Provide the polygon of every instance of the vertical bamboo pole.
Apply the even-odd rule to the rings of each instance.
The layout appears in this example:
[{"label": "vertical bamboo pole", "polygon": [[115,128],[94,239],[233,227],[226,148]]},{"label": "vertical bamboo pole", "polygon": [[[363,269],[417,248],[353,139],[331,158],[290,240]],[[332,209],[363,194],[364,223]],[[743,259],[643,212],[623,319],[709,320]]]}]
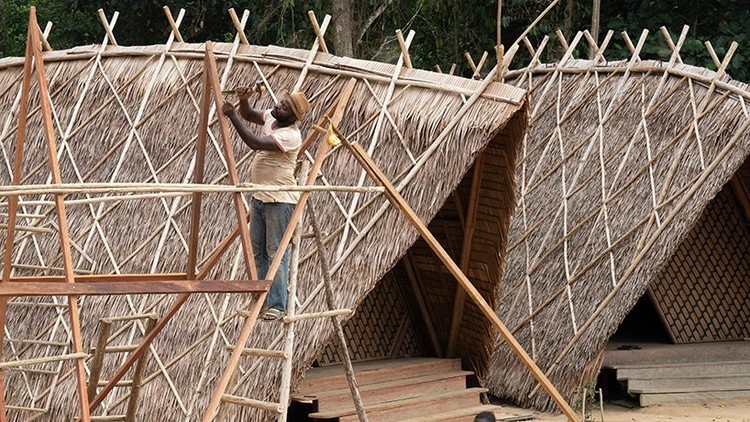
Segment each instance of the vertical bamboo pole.
[{"label": "vertical bamboo pole", "polygon": [[[332,316],[331,320],[334,325],[339,348],[338,347],[339,354],[342,359],[345,372],[354,403],[360,422],[367,422],[368,420],[362,399],[358,387],[341,322],[337,316]],[[328,308],[331,310],[337,309],[333,299],[334,295],[332,284],[330,277],[329,259],[325,252],[325,247],[315,213],[311,206],[309,214],[312,227],[314,232],[317,249],[317,253],[322,270],[324,286],[326,294],[325,300]]]},{"label": "vertical bamboo pole", "polygon": [[[46,140],[48,156],[53,184],[61,184],[62,180],[57,155],[56,139],[52,120],[49,94],[41,51],[40,37],[37,24],[35,7],[31,6],[29,26],[35,28],[31,32],[33,53],[36,64],[35,69],[37,75],[45,136]],[[55,194],[56,211],[58,215],[59,233],[63,257],[65,278],[67,283],[75,283],[68,226],[63,194]],[[86,373],[83,359],[77,359],[75,363],[77,380],[77,388],[80,402],[81,420],[85,422],[90,421],[89,404],[86,381]],[[68,299],[69,303],[73,348],[75,353],[82,353],[82,344],[78,304],[76,295],[69,295]]]}]

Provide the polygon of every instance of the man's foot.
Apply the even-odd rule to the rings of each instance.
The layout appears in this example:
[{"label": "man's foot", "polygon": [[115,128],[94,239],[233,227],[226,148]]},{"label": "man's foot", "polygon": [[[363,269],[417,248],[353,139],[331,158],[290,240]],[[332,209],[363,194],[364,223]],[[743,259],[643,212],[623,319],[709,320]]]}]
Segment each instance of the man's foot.
[{"label": "man's foot", "polygon": [[272,308],[262,310],[259,315],[262,321],[275,321],[280,319],[284,316],[284,312],[280,310]]}]

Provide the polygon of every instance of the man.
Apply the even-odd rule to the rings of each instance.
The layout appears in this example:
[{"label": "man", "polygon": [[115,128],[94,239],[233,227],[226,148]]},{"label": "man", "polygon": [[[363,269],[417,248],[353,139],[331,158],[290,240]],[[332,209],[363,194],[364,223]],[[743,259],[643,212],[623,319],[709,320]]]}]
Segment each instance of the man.
[{"label": "man", "polygon": [[[251,165],[251,182],[256,184],[271,185],[296,185],[294,174],[297,156],[302,143],[301,133],[296,122],[301,120],[311,106],[303,92],[285,92],[282,100],[275,104],[272,109],[261,111],[251,107],[248,100],[253,90],[249,88],[238,88],[235,92],[239,99],[239,116],[231,102],[225,100],[222,110],[232,123],[244,143],[257,152]],[[265,278],[272,260],[275,255],[299,197],[299,192],[255,192],[251,202],[250,236],[259,280]],[[276,320],[283,316],[287,303],[288,265],[288,250],[285,250],[279,267],[267,296],[264,308],[260,314],[262,320]],[[248,121],[261,126],[260,135],[253,133],[238,116]]]}]

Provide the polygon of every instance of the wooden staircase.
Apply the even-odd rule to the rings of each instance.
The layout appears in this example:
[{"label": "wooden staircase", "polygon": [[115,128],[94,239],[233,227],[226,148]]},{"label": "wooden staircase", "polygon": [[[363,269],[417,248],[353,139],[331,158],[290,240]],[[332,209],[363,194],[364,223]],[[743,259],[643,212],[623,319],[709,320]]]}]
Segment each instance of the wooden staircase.
[{"label": "wooden staircase", "polygon": [[[461,370],[460,359],[411,358],[405,359],[373,361],[354,364],[355,375],[369,421],[373,422],[394,420],[415,422],[440,421],[473,421],[473,416],[482,411],[498,411],[501,407],[481,404],[480,394],[486,392],[486,388],[466,388],[466,377],[473,372]],[[313,412],[308,417],[315,421],[359,421],[344,372],[339,366],[310,369],[293,396],[293,401],[313,404]]]},{"label": "wooden staircase", "polygon": [[666,364],[624,365],[616,368],[618,381],[626,383],[628,394],[639,397],[640,406],[645,406],[677,402],[690,402],[745,397],[750,398],[750,362],[708,362],[704,363],[682,363]]},{"label": "wooden staircase", "polygon": [[626,389],[629,395],[638,398],[641,406],[645,406],[679,402],[705,402],[719,399],[750,398],[750,342],[737,342],[705,343],[676,345],[640,343],[641,348],[630,350],[606,350],[603,367],[614,370],[617,379]]}]

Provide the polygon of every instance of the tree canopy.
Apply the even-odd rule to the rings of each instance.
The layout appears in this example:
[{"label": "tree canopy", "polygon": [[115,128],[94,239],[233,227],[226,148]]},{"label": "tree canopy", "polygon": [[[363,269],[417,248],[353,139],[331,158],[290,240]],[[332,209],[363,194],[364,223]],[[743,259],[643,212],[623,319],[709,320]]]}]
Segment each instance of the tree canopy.
[{"label": "tree canopy", "polygon": [[[485,50],[491,55],[486,71],[494,64],[494,47],[497,41],[497,1],[479,0],[281,0],[266,2],[243,0],[183,0],[166,2],[174,14],[181,8],[186,9],[185,18],[180,28],[185,41],[194,42],[231,40],[235,32],[226,10],[233,8],[239,12],[246,9],[250,12],[246,33],[252,43],[309,48],[314,38],[307,15],[308,10],[315,11],[320,21],[326,13],[333,15],[332,28],[326,33],[332,50],[338,54],[389,62],[396,61],[400,50],[395,34],[396,29],[417,31],[409,52],[415,67],[431,69],[437,65],[446,71],[456,62],[459,73],[469,77],[472,72],[464,58],[464,52],[469,52],[476,62]],[[639,56],[646,58],[668,60],[671,51],[657,31],[664,25],[676,40],[684,24],[690,26],[690,32],[681,52],[684,62],[712,69],[716,68],[703,42],[710,41],[721,59],[734,40],[740,45],[727,71],[735,80],[750,81],[750,55],[744,48],[750,41],[750,11],[747,0],[601,0],[599,41],[607,30],[612,29],[616,35],[607,53],[607,59],[629,58],[629,52],[618,34],[625,29],[635,40],[643,29],[648,29],[652,35]],[[114,32],[121,45],[144,45],[164,43],[170,31],[162,9],[163,3],[157,0],[131,0],[126,5],[121,1],[0,0],[0,57],[23,55],[29,6],[35,4],[40,22],[53,22],[50,44],[57,49],[101,42],[104,32],[95,12],[101,7],[110,18],[116,9],[120,14]],[[528,35],[534,45],[547,34],[554,40],[555,30],[559,28],[570,38],[576,30],[591,29],[593,2],[562,0]],[[511,44],[552,0],[505,0],[502,11],[502,43]],[[557,42],[551,41],[542,60],[555,60]],[[522,65],[528,58],[522,47],[514,67]],[[584,45],[575,54],[585,58],[588,53]]]}]

